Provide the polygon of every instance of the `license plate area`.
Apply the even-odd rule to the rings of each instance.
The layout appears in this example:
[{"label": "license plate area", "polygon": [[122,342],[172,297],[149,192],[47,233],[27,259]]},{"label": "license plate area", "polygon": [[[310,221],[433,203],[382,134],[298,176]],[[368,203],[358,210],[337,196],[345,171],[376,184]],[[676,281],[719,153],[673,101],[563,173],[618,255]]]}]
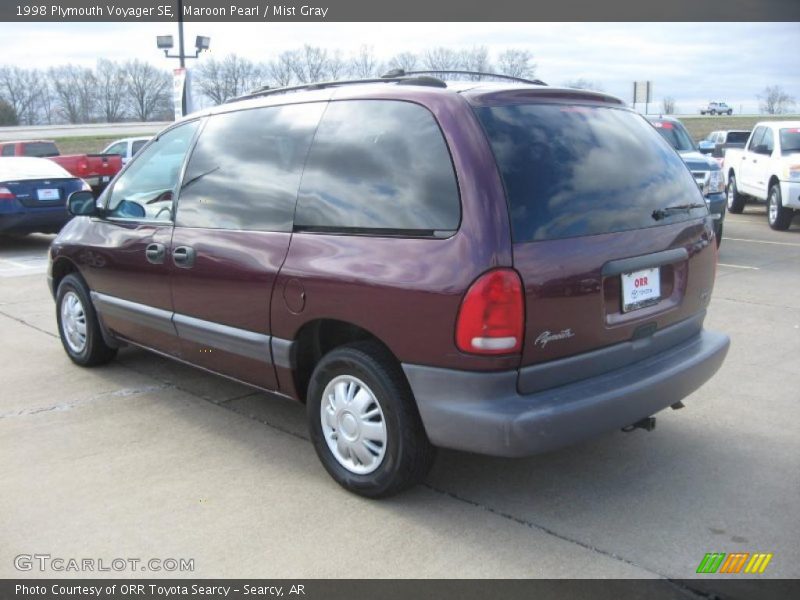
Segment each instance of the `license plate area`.
[{"label": "license plate area", "polygon": [[60,194],[58,189],[48,188],[50,189],[37,189],[37,196],[38,200],[43,201],[54,201],[60,199]]},{"label": "license plate area", "polygon": [[621,274],[622,302],[622,312],[626,313],[657,304],[661,298],[661,282],[660,267],[654,267]]}]

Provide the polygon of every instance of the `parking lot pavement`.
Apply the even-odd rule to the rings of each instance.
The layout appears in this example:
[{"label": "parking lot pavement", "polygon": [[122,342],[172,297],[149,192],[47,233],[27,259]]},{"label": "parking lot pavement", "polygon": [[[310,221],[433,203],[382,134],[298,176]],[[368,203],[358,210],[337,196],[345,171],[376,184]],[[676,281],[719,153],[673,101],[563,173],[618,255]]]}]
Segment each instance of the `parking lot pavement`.
[{"label": "parking lot pavement", "polygon": [[800,525],[796,505],[800,494],[800,365],[800,222],[781,234],[768,229],[763,208],[750,206],[745,214],[727,216],[714,295],[706,324],[732,336],[730,355],[717,376],[685,401],[685,410],[661,412],[655,432],[612,433],[579,446],[537,457],[509,461],[443,450],[426,484],[400,497],[378,502],[363,500],[340,490],[322,470],[307,439],[302,407],[141,351],[126,348],[109,367],[84,371],[71,365],[57,340],[53,307],[43,277],[34,259],[44,257],[50,237],[38,236],[0,242],[0,324],[5,342],[0,348],[4,384],[0,405],[0,460],[4,493],[0,495],[0,577],[37,575],[13,570],[14,554],[40,552],[69,557],[194,557],[196,577],[692,577],[705,552],[773,552],[765,577],[800,577]]}]

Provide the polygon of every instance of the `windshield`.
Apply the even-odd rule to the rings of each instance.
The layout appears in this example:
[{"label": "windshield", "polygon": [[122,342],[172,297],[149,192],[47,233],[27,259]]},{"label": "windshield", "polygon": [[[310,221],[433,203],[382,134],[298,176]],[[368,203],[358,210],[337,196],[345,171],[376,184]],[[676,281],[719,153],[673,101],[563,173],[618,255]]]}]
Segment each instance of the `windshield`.
[{"label": "windshield", "polygon": [[689,136],[685,129],[678,123],[667,121],[653,121],[652,124],[666,141],[678,152],[688,152],[696,150],[694,143]]},{"label": "windshield", "polygon": [[[656,133],[653,127],[638,114],[619,108],[541,103],[477,108],[476,113],[488,135],[505,185],[514,241],[521,242],[592,235],[644,228],[708,214],[697,186],[682,160]],[[671,206],[701,203],[700,208],[671,212],[663,220],[655,220],[652,215],[655,210]]]},{"label": "windshield", "polygon": [[788,128],[780,130],[780,143],[782,154],[800,152],[800,128]]}]

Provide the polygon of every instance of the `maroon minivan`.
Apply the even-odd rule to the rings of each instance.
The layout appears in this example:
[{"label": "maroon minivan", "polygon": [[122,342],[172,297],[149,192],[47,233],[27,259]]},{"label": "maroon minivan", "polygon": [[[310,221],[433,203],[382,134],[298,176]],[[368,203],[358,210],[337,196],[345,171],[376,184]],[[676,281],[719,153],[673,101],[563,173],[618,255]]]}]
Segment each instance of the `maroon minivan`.
[{"label": "maroon minivan", "polygon": [[395,72],[380,80],[318,84],[299,88],[263,90],[183,120],[159,133],[126,167],[96,201],[88,191],[73,194],[68,205],[75,217],[52,243],[49,275],[63,346],[73,362],[87,367],[110,361],[120,346],[131,344],[305,403],[312,441],[325,468],[344,488],[369,497],[389,496],[425,478],[438,446],[508,457],[548,451],[603,432],[636,425],[650,427],[653,413],[680,403],[718,370],[730,345],[727,336],[702,328],[714,281],[717,256],[712,220],[690,172],[676,153],[643,118],[609,95],[526,83],[446,82],[433,77]]}]

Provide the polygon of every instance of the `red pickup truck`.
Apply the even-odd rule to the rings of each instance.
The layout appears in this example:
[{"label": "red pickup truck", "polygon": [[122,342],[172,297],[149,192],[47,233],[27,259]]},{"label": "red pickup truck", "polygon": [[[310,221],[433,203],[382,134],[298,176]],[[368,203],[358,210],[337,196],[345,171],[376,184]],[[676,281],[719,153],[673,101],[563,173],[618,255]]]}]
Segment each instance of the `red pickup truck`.
[{"label": "red pickup truck", "polygon": [[104,188],[122,167],[121,156],[109,154],[89,154],[61,155],[55,143],[48,140],[28,140],[18,141],[0,142],[0,156],[21,156],[47,158],[57,163],[71,174],[84,180],[92,187],[98,189]]}]

